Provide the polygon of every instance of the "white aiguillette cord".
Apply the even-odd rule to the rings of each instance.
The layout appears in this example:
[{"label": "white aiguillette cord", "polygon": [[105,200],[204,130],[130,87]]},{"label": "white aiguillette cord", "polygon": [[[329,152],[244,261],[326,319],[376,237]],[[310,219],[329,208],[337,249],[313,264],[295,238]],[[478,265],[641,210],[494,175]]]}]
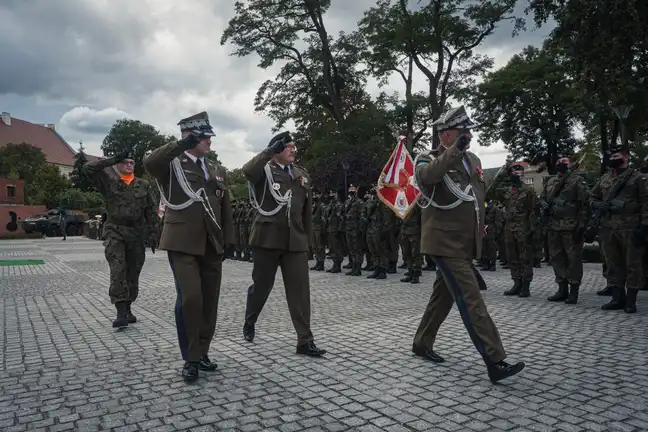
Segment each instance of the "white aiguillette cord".
[{"label": "white aiguillette cord", "polygon": [[[248,181],[248,190],[250,203],[254,209],[264,216],[275,216],[282,208],[286,207],[287,209],[288,224],[290,225],[291,220],[290,213],[292,202],[292,190],[290,189],[283,195],[279,195],[279,184],[274,182],[273,175],[269,163],[266,163],[264,170],[267,188],[265,186],[260,204],[258,201],[253,184]],[[273,199],[277,202],[277,207],[270,211],[263,210],[261,206],[265,200],[266,191],[269,190]]]},{"label": "white aiguillette cord", "polygon": [[[433,200],[437,186],[435,185],[430,196],[425,193],[423,188],[419,184],[416,173],[416,168],[415,169],[413,183],[418,189],[422,198],[418,200],[418,205],[424,209],[430,206],[430,205],[441,210],[450,210],[456,208],[464,202],[472,202],[473,201],[478,225],[480,220],[479,213],[479,207],[478,202],[473,190],[472,185],[468,184],[466,188],[463,190],[450,178],[448,174],[444,174],[443,179],[444,183],[448,189],[457,199],[455,202],[447,205],[440,205]],[[414,162],[415,168],[422,154],[418,154]],[[420,201],[425,201],[421,205]]]},{"label": "white aiguillette cord", "polygon": [[[169,198],[167,199],[161,186],[156,178],[156,182],[164,205],[170,209],[180,211],[185,209],[197,202],[201,203],[205,211],[210,218],[215,223],[219,230],[223,230],[217,220],[215,214],[207,196],[205,189],[201,188],[194,192],[187,179],[179,159],[175,158],[170,162],[169,183]],[[173,174],[174,174],[182,190],[189,199],[181,204],[170,204]]]}]

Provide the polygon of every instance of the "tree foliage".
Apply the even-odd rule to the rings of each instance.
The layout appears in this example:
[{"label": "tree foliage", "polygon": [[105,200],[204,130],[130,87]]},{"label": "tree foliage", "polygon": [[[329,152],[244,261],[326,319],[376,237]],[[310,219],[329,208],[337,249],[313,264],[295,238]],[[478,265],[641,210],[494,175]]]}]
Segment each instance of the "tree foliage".
[{"label": "tree foliage", "polygon": [[173,137],[169,137],[162,134],[151,125],[143,123],[141,121],[129,119],[122,119],[116,121],[103,141],[101,148],[105,156],[109,157],[120,154],[125,151],[132,151],[136,162],[135,171],[135,176],[141,176],[145,171],[143,164],[143,159],[146,153],[160,147],[174,139]]},{"label": "tree foliage", "polygon": [[67,176],[63,175],[57,166],[46,164],[39,168],[39,169],[30,185],[31,194],[29,197],[29,204],[42,204],[49,208],[54,208],[59,205],[58,198],[60,194],[72,186],[71,182]]},{"label": "tree foliage", "polygon": [[571,80],[549,52],[529,46],[520,54],[514,56],[505,67],[489,74],[473,93],[470,102],[476,112],[476,120],[480,125],[480,145],[489,145],[501,140],[514,158],[529,160],[533,165],[543,161],[553,175],[557,159],[565,155],[571,155],[579,143],[574,134],[578,114],[580,109],[578,95]]},{"label": "tree foliage", "polygon": [[582,120],[588,130],[597,130],[602,152],[607,150],[610,144],[619,138],[621,129],[616,116],[610,108],[621,105],[634,105],[626,124],[630,141],[638,141],[638,135],[648,132],[648,2],[641,0],[529,0],[528,11],[534,15],[537,24],[541,24],[552,18],[558,23],[548,39],[553,51],[569,75],[574,78],[576,87],[580,91],[582,102],[586,108]]},{"label": "tree foliage", "polygon": [[83,168],[88,161],[87,157],[82,148],[75,155],[75,161],[74,165],[73,170],[70,177],[73,187],[84,192],[97,191],[94,185],[85,173],[84,175]]}]

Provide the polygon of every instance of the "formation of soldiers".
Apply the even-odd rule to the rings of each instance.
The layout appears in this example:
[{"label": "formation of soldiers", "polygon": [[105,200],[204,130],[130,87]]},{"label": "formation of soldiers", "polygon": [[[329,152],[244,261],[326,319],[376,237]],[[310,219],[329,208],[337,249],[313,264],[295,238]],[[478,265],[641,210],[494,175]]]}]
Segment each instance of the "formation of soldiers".
[{"label": "formation of soldiers", "polygon": [[[400,282],[418,284],[423,271],[436,271],[435,265],[429,256],[425,256],[420,252],[421,212],[418,206],[414,207],[405,220],[401,221],[384,203],[377,198],[375,187],[349,185],[347,193],[342,189],[337,191],[329,190],[324,194],[317,190],[313,190],[312,225],[312,245],[309,258],[316,260],[311,270],[332,273],[340,273],[346,270],[345,275],[352,276],[363,276],[363,271],[368,272],[365,276],[370,279],[386,279],[388,274],[396,274],[398,267],[407,271]],[[237,241],[234,259],[252,262],[252,252],[248,242],[249,234],[256,212],[247,201],[238,201],[234,205],[235,237]],[[325,265],[327,258],[333,263],[329,266]],[[402,264],[398,265],[399,254],[402,258]]]}]

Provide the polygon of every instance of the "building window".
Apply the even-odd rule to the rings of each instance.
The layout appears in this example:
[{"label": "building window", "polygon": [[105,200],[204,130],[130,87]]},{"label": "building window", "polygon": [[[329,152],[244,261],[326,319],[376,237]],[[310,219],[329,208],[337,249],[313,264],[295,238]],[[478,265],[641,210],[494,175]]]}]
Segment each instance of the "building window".
[{"label": "building window", "polygon": [[6,185],[7,191],[7,197],[10,198],[15,198],[16,196],[16,186],[14,185],[8,185],[7,187]]},{"label": "building window", "polygon": [[533,178],[525,178],[525,184],[530,185],[532,185],[534,183]]}]

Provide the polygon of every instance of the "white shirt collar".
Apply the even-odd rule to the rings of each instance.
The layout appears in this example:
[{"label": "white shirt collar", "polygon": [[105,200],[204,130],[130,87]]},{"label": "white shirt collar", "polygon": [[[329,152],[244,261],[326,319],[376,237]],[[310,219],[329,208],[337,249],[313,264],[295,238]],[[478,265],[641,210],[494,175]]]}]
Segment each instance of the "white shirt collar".
[{"label": "white shirt collar", "polygon": [[198,157],[192,154],[185,151],[185,155],[191,159],[194,163],[199,159],[200,159],[201,163],[201,167],[205,176],[205,180],[209,178],[209,173],[207,165],[205,162],[205,158],[203,157],[198,158]]}]

